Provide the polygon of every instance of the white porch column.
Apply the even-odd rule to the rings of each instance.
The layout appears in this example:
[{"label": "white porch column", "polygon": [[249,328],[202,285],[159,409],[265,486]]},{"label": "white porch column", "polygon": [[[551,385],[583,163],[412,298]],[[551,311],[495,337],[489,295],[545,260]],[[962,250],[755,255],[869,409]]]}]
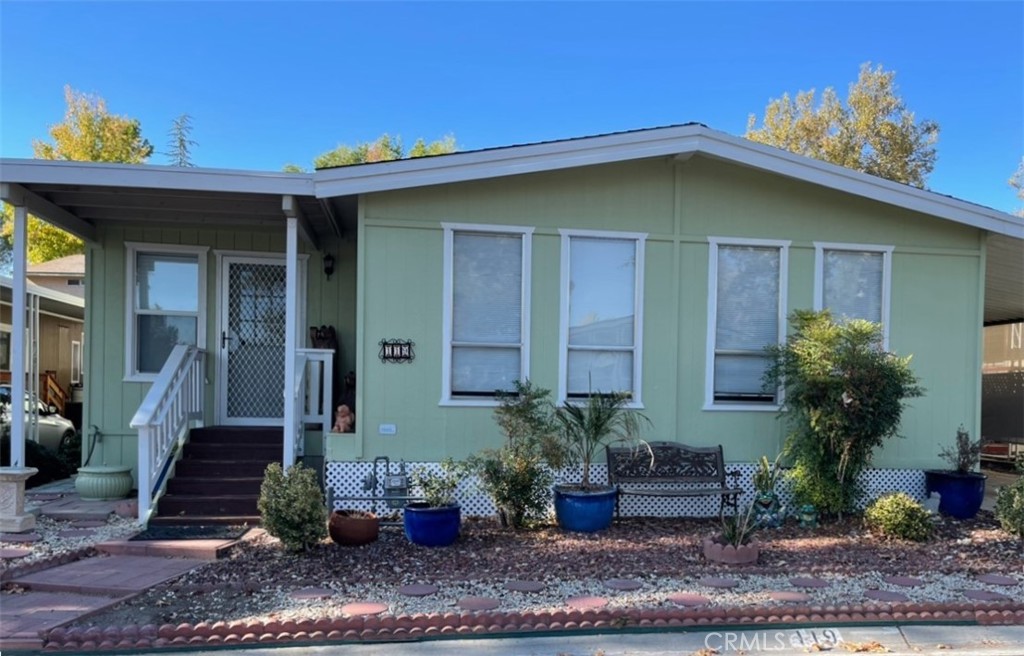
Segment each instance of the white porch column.
[{"label": "white porch column", "polygon": [[12,467],[25,467],[25,423],[26,363],[27,295],[26,275],[27,271],[27,231],[28,213],[25,205],[14,205],[13,241],[12,333],[11,338],[11,421],[10,462]]},{"label": "white porch column", "polygon": [[286,301],[284,365],[284,424],[283,467],[287,469],[294,464],[297,440],[304,438],[298,434],[295,397],[296,393],[295,386],[297,347],[296,341],[297,337],[298,283],[298,255],[297,251],[298,229],[298,218],[293,215],[286,217]]}]

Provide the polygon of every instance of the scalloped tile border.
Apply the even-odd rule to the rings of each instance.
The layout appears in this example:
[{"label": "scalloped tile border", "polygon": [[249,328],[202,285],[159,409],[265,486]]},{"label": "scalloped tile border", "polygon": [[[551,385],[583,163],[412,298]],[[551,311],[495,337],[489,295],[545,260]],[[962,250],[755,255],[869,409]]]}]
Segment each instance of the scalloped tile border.
[{"label": "scalloped tile border", "polygon": [[977,604],[941,602],[826,606],[744,607],[696,609],[666,607],[622,610],[605,608],[582,610],[413,614],[409,616],[372,615],[297,621],[279,620],[264,622],[223,622],[191,624],[174,624],[97,628],[52,629],[44,636],[44,649],[48,651],[92,651],[139,650],[166,647],[193,647],[263,644],[298,644],[309,643],[418,640],[441,636],[467,636],[488,634],[543,633],[596,630],[608,632],[616,629],[784,624],[856,624],[883,622],[907,623],[948,621],[973,622],[982,625],[1024,625],[1024,602]]}]

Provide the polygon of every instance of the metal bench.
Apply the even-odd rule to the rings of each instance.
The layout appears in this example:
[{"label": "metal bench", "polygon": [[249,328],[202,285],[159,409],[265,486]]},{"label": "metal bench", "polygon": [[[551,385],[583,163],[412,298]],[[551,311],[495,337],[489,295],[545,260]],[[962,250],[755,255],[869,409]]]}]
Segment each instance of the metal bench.
[{"label": "metal bench", "polygon": [[[724,517],[726,507],[731,508],[734,514],[738,508],[738,498],[742,491],[736,482],[741,473],[725,471],[722,445],[711,447],[693,447],[678,442],[662,441],[648,442],[648,448],[636,448],[606,446],[609,484],[616,488],[616,517],[619,517],[619,500],[622,495],[677,497],[720,496],[720,517]],[[648,484],[672,484],[680,487],[653,489]],[[733,480],[730,486],[726,481],[727,476]]]}]

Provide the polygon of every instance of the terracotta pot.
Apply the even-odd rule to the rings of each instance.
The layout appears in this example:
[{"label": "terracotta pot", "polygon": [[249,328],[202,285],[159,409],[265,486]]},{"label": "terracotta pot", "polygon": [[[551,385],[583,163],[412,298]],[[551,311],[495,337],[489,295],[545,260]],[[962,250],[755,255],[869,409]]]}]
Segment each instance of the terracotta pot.
[{"label": "terracotta pot", "polygon": [[329,533],[332,540],[337,544],[345,546],[359,546],[371,543],[378,539],[380,520],[374,513],[356,510],[339,510],[332,512],[329,521]]},{"label": "terracotta pot", "polygon": [[711,538],[705,538],[703,545],[703,552],[706,559],[710,561],[726,564],[748,564],[755,563],[759,556],[759,544],[755,541],[736,547],[730,544],[722,544]]}]

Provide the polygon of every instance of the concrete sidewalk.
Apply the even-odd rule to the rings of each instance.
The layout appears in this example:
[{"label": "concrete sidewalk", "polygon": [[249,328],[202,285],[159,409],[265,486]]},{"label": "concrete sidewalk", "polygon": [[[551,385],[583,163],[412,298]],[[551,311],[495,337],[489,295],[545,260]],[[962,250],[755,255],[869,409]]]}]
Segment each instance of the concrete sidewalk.
[{"label": "concrete sidewalk", "polygon": [[[983,656],[1024,656],[1024,626],[926,625],[916,624],[866,627],[809,627],[801,629],[767,629],[754,631],[678,631],[473,639],[446,639],[407,643],[389,643],[313,645],[230,649],[231,656],[332,656],[343,650],[347,656],[694,656],[769,654],[784,656],[803,656],[808,653],[885,653],[897,656],[946,656],[972,654]],[[223,649],[174,652],[194,656],[212,656],[225,653]],[[156,650],[140,654],[167,653]]]}]

